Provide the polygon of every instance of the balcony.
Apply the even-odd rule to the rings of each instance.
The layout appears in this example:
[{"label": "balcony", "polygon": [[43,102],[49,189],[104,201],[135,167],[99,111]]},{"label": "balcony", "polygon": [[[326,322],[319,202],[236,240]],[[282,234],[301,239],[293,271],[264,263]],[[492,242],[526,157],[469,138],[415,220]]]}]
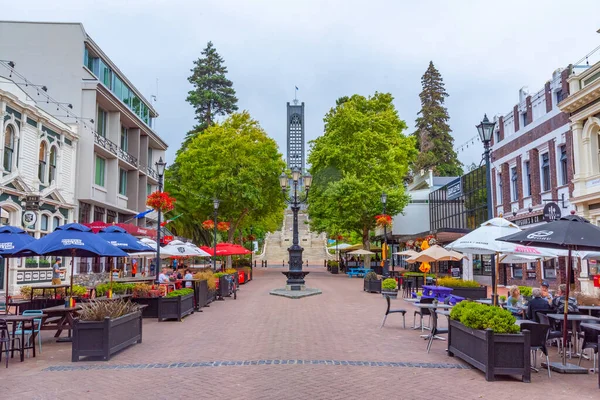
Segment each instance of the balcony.
[{"label": "balcony", "polygon": [[158,175],[157,171],[155,171],[152,167],[148,166],[146,167],[147,173],[147,174],[153,178],[158,181]]},{"label": "balcony", "polygon": [[95,133],[95,143],[106,150],[123,160],[134,166],[138,167],[137,158],[122,149],[115,143],[111,141],[105,137]]}]

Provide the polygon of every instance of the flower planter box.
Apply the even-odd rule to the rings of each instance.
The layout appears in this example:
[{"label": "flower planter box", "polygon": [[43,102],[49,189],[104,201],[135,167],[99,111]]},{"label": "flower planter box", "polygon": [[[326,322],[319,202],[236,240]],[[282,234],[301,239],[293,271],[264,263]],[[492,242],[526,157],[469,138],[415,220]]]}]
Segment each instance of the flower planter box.
[{"label": "flower planter box", "polygon": [[331,273],[334,274],[339,274],[339,266],[331,266],[330,269]]},{"label": "flower planter box", "polygon": [[194,293],[183,296],[169,297],[160,297],[158,303],[158,320],[161,321],[171,319],[175,319],[179,321],[184,317],[194,312]]},{"label": "flower planter box", "polygon": [[521,375],[523,382],[530,383],[530,336],[528,330],[518,334],[494,334],[492,330],[477,330],[469,328],[457,321],[449,319],[448,348],[449,357],[456,356],[460,358],[483,372],[487,381],[494,381],[496,375]]},{"label": "flower planter box", "polygon": [[381,292],[382,296],[389,296],[391,300],[392,299],[396,299],[397,298],[398,290],[392,290],[394,291],[387,290],[383,290],[382,288]]},{"label": "flower planter box", "polygon": [[161,297],[135,297],[130,299],[131,301],[140,305],[146,305],[142,310],[142,318],[158,318],[159,300],[160,302]]},{"label": "flower planter box", "polygon": [[382,280],[378,279],[379,280],[364,280],[364,291],[371,293],[381,293],[382,287],[381,289]]},{"label": "flower planter box", "polygon": [[76,318],[73,323],[72,350],[72,362],[77,362],[82,357],[100,357],[106,361],[110,359],[111,355],[133,344],[142,342],[142,314],[139,310],[135,312],[115,319],[106,318],[102,321],[82,321]]},{"label": "flower planter box", "polygon": [[478,288],[467,287],[461,288],[452,288],[452,295],[458,296],[467,299],[475,300],[487,298],[487,286],[482,286]]}]

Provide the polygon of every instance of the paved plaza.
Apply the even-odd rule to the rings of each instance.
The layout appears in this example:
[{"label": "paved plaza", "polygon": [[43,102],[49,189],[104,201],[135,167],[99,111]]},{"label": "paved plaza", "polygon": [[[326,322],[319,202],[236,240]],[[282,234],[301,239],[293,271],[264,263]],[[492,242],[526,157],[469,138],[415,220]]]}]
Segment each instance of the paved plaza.
[{"label": "paved plaza", "polygon": [[[386,307],[381,295],[363,293],[361,279],[329,274],[321,267],[313,267],[307,278],[308,286],[321,288],[323,294],[298,300],[269,295],[269,291],[285,284],[281,269],[255,269],[255,280],[241,287],[237,300],[229,299],[214,304],[180,322],[144,321],[143,343],[126,349],[108,361],[70,362],[71,348],[69,343],[55,343],[51,335],[45,333],[42,354],[21,363],[16,358],[10,361],[8,370],[0,365],[0,399],[136,399],[140,398],[167,399],[410,399],[424,398],[463,399],[598,399],[597,376],[566,376],[555,374],[549,379],[545,371],[533,373],[530,385],[511,377],[495,382],[486,382],[482,373],[472,369],[458,359],[446,357],[444,342],[435,341],[430,354],[425,353],[426,342],[419,338],[420,331],[402,328],[402,317],[396,314],[389,317],[384,328],[379,328]],[[407,308],[407,326],[412,325],[412,306],[398,299],[393,306]]]}]

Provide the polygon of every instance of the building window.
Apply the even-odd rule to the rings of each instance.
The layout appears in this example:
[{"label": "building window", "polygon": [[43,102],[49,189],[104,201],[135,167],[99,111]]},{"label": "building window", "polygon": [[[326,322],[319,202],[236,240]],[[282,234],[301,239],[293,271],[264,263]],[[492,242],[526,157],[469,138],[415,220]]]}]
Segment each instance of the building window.
[{"label": "building window", "polygon": [[561,184],[563,185],[567,185],[568,183],[567,162],[567,156],[566,145],[565,147],[564,145],[560,147],[560,162]]},{"label": "building window", "polygon": [[523,277],[523,269],[521,265],[519,264],[511,264],[512,272],[512,277],[518,279],[522,279]]},{"label": "building window", "polygon": [[47,161],[46,160],[47,147],[46,142],[42,142],[40,145],[39,152],[39,156],[38,177],[39,181],[43,183],[45,182],[46,168]]},{"label": "building window", "polygon": [[55,229],[60,226],[60,221],[59,217],[54,217],[53,220],[53,230],[57,230]]},{"label": "building window", "polygon": [[500,142],[500,130],[496,130],[495,133],[495,139],[496,143]]},{"label": "building window", "polygon": [[123,169],[119,169],[119,194],[125,196],[127,195],[127,171]]},{"label": "building window", "polygon": [[102,158],[96,155],[95,168],[95,183],[96,185],[104,187],[105,185],[105,159]]},{"label": "building window", "polygon": [[542,190],[545,191],[549,191],[550,189],[550,172],[549,155],[548,153],[544,153],[543,155],[542,153],[542,163],[541,167],[542,179]]},{"label": "building window", "polygon": [[150,147],[148,147],[148,157],[147,162],[148,166],[152,168],[154,164],[153,161],[153,149]]},{"label": "building window", "polygon": [[525,177],[524,175],[525,180],[525,184],[526,196],[531,196],[531,177],[530,162],[526,161],[524,165],[525,173]]},{"label": "building window", "polygon": [[11,173],[13,160],[15,137],[14,128],[8,124],[5,130],[4,153],[4,160],[3,162],[4,170]]},{"label": "building window", "polygon": [[548,261],[543,262],[543,271],[544,279],[555,279],[556,277],[556,271],[557,267],[556,258],[555,258]]},{"label": "building window", "polygon": [[502,179],[502,175],[500,172],[498,175],[498,200],[498,204],[502,204],[503,196],[503,188]]},{"label": "building window", "polygon": [[109,209],[107,211],[106,223],[112,223],[117,222],[117,212]]},{"label": "building window", "polygon": [[151,184],[147,184],[147,195],[150,195],[152,192],[152,186]]},{"label": "building window", "polygon": [[491,263],[491,255],[473,255],[473,275],[491,275],[492,270]]},{"label": "building window", "polygon": [[120,146],[123,151],[127,152],[128,150],[128,128],[122,126],[121,129]]},{"label": "building window", "polygon": [[56,146],[52,146],[50,151],[49,168],[49,183],[52,183],[56,178],[57,153],[57,149]]},{"label": "building window", "polygon": [[98,106],[97,125],[97,133],[101,136],[106,137],[106,133],[107,115],[106,111],[105,111],[99,107]]},{"label": "building window", "polygon": [[555,92],[556,100],[556,104],[557,104],[563,100],[562,91],[562,89],[560,89]]},{"label": "building window", "polygon": [[48,231],[48,225],[49,219],[47,215],[42,215],[40,221],[40,230],[46,232]]},{"label": "building window", "polygon": [[518,181],[517,168],[512,166],[511,171],[511,187],[512,201],[517,201],[518,199]]}]

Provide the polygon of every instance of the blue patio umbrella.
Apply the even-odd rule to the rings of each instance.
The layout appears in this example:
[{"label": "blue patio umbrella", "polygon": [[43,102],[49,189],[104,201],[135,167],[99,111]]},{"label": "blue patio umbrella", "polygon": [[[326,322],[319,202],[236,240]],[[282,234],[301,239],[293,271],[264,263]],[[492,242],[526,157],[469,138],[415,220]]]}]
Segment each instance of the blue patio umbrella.
[{"label": "blue patio umbrella", "polygon": [[128,253],[142,252],[155,251],[152,247],[141,241],[122,228],[117,226],[110,226],[100,230],[98,234],[103,239],[122,250]]},{"label": "blue patio umbrella", "polygon": [[[10,258],[24,247],[34,241],[35,239],[22,229],[14,226],[2,226],[0,229],[0,257],[5,258]],[[7,265],[6,272],[6,293],[8,296],[9,273],[9,269]]]}]

